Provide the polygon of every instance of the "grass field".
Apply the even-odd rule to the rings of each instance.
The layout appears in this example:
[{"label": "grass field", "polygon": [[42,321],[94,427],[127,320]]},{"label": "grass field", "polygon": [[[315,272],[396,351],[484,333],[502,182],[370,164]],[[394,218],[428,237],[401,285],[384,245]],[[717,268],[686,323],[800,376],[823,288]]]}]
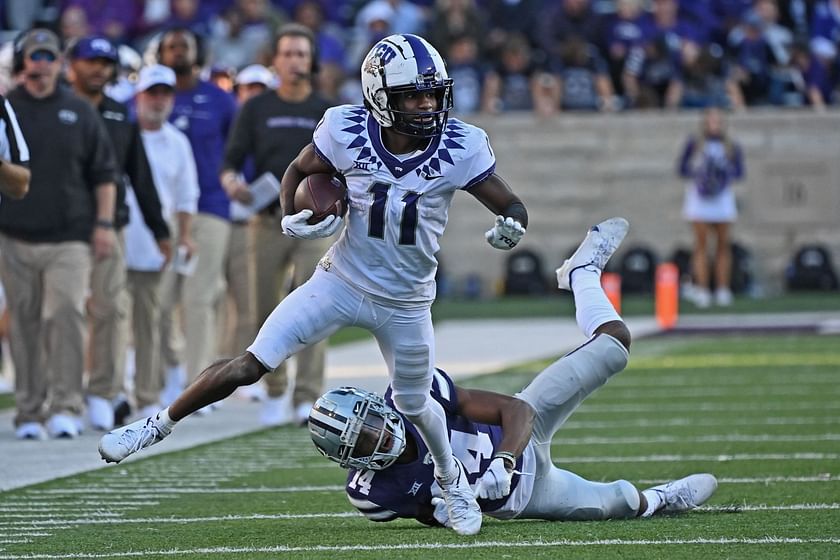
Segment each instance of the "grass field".
[{"label": "grass field", "polygon": [[[719,490],[705,508],[676,518],[580,523],[486,520],[480,535],[464,539],[447,530],[426,528],[410,520],[377,525],[356,515],[342,493],[343,471],[317,455],[304,430],[292,428],[273,429],[179,453],[133,461],[83,475],[0,494],[0,558],[327,558],[331,559],[568,558],[584,559],[653,558],[703,559],[730,558],[840,558],[840,336],[782,335],[775,336],[661,337],[636,342],[630,366],[578,410],[555,439],[554,461],[594,481],[625,478],[642,487],[693,472],[713,472],[720,480]],[[464,385],[511,392],[529,380],[540,364],[527,364],[507,372],[470,379]]]}]

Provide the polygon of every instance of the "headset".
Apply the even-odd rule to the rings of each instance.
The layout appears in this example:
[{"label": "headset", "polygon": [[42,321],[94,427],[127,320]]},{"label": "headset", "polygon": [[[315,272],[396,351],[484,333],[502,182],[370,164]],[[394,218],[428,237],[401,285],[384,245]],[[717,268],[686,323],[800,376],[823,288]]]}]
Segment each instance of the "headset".
[{"label": "headset", "polygon": [[196,55],[195,64],[199,67],[203,67],[206,61],[206,49],[203,37],[191,29],[186,27],[172,27],[162,32],[157,39],[157,46],[155,53],[156,62],[160,63],[162,52],[162,46],[165,38],[172,33],[183,33],[188,34],[193,37],[196,47]]},{"label": "headset", "polygon": [[319,61],[320,56],[315,35],[308,27],[295,23],[290,23],[282,26],[277,32],[274,37],[273,48],[273,54],[277,55],[277,46],[281,38],[286,37],[304,37],[309,41],[310,45],[311,57],[310,78],[314,75],[318,73],[320,68]]}]

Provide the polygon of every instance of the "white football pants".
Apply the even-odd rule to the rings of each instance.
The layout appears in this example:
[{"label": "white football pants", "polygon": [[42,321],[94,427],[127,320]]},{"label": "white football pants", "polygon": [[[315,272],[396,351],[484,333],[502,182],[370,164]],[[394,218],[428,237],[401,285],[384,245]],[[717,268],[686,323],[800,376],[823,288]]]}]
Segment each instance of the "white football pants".
[{"label": "white football pants", "polygon": [[597,520],[632,517],[637,514],[640,502],[638,491],[632,484],[623,480],[607,483],[599,483],[588,481],[573,473],[556,467],[551,460],[550,447],[553,436],[586,397],[603,385],[616,373],[624,369],[628,360],[628,351],[615,339],[607,335],[596,335],[585,343],[548,367],[516,396],[532,405],[536,411],[536,415],[531,443],[535,452],[536,464],[532,494],[526,508],[516,517],[552,520]]}]

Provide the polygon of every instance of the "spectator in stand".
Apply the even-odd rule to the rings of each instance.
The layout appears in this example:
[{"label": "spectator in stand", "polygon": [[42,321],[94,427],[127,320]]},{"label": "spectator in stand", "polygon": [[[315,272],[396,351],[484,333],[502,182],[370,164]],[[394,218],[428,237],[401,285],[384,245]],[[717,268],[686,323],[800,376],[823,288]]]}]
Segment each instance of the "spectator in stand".
[{"label": "spectator in stand", "polygon": [[628,57],[632,49],[644,44],[652,30],[648,15],[644,13],[641,0],[617,0],[615,14],[606,18],[603,28],[604,34],[605,52],[614,91],[619,96],[623,97],[625,93],[624,78]]},{"label": "spectator in stand", "polygon": [[674,98],[679,100],[678,107],[685,108],[729,107],[731,103],[727,91],[728,68],[722,48],[715,44],[702,46],[692,41],[684,41],[682,45],[682,56],[679,72],[679,76],[673,91]]},{"label": "spectator in stand", "polygon": [[714,300],[717,305],[724,306],[731,305],[733,298],[730,288],[732,260],[731,254],[730,227],[737,218],[737,209],[732,182],[743,178],[744,172],[742,150],[726,131],[723,113],[717,108],[708,108],[703,114],[700,134],[693,134],[688,138],[679,161],[679,175],[686,180],[683,217],[691,224],[694,236],[694,246],[692,256],[693,287],[692,298],[697,307],[704,308],[711,304],[710,277],[708,266],[708,240],[713,234],[716,238],[714,276],[716,290]]},{"label": "spectator in stand", "polygon": [[[368,5],[356,17],[354,27],[350,32],[351,44],[349,51],[349,59],[351,68],[361,66],[362,61],[371,47],[380,40],[393,33],[391,23],[394,18],[394,9],[386,2],[377,2]],[[355,75],[351,75],[354,84],[358,85],[358,92],[359,102],[361,102],[361,86],[358,79]]]},{"label": "spectator in stand", "polygon": [[549,4],[544,0],[484,0],[481,4],[483,13],[487,15],[487,36],[479,38],[479,44],[490,59],[496,59],[501,51],[501,47],[506,43],[510,34],[517,33],[528,37],[532,48],[539,48],[540,44],[534,32],[537,27],[543,8]]},{"label": "spectator in stand", "polygon": [[747,106],[765,105],[770,101],[773,69],[777,62],[764,34],[764,20],[755,12],[749,11],[743,21],[730,35],[731,63],[729,84],[729,95],[734,109],[742,109]]},{"label": "spectator in stand", "polygon": [[555,105],[564,111],[594,111],[611,112],[620,108],[612,86],[607,65],[595,46],[584,41],[581,36],[572,35],[561,44],[560,58],[554,66],[554,74],[558,80],[558,97]]},{"label": "spectator in stand", "polygon": [[[754,9],[756,14],[761,18],[763,25],[763,37],[772,51],[774,58],[780,66],[788,65],[790,61],[791,51],[793,44],[794,36],[791,30],[779,24],[779,10],[777,0],[756,0]],[[735,32],[735,29],[730,36],[730,43]]]},{"label": "spectator in stand", "polygon": [[392,14],[388,22],[390,27],[394,33],[404,33],[417,34],[422,32],[426,26],[426,21],[424,12],[418,5],[409,0],[370,0],[360,10],[357,17],[357,21],[365,21],[369,20],[368,12],[371,11],[378,13],[382,11],[382,7],[386,6],[391,9]]},{"label": "spectator in stand", "polygon": [[840,43],[840,0],[822,0],[816,4],[810,24],[811,47],[814,54],[823,59],[836,58],[837,54],[837,47]]},{"label": "spectator in stand", "polygon": [[838,68],[837,47],[830,42],[821,43],[816,52],[810,54],[807,68],[804,74],[808,102],[815,110],[822,111],[828,105],[837,104],[837,88],[840,81],[840,68]]},{"label": "spectator in stand", "polygon": [[679,8],[679,18],[692,28],[694,37],[700,45],[706,45],[711,43],[724,44],[726,35],[723,31],[723,14],[720,4],[720,0],[678,0]]},{"label": "spectator in stand", "polygon": [[333,100],[338,99],[341,85],[347,75],[347,54],[343,41],[343,31],[334,23],[325,20],[324,0],[301,0],[294,10],[294,21],[310,29],[315,36],[318,56],[318,71],[316,75],[316,89],[325,97]]},{"label": "spectator in stand", "polygon": [[129,406],[124,394],[129,304],[122,231],[129,219],[129,210],[125,202],[127,189],[131,188],[142,212],[143,220],[152,231],[160,252],[169,260],[171,249],[169,229],[162,215],[157,192],[137,124],[130,122],[128,107],[105,95],[104,87],[114,76],[118,62],[117,48],[104,36],[90,36],[74,42],[68,50],[69,63],[67,77],[77,95],[91,103],[97,110],[104,124],[115,152],[117,169],[115,212],[111,219],[118,240],[109,255],[94,261],[90,288],[91,292],[88,306],[91,326],[89,352],[90,367],[87,391],[88,420],[93,429],[105,431],[112,429],[115,421],[121,425],[129,414]]},{"label": "spectator in stand", "polygon": [[579,45],[581,41],[593,45],[597,50],[602,51],[604,34],[602,28],[601,18],[594,12],[590,4],[590,0],[562,0],[554,2],[549,2],[537,19],[536,28],[539,44],[552,64],[563,59],[569,48],[569,40],[575,37],[579,39],[573,45]]},{"label": "spectator in stand", "polygon": [[267,0],[238,0],[219,17],[213,19],[209,45],[213,64],[238,69],[253,63],[263,63],[268,61],[272,36],[280,25],[285,22],[286,17],[271,6]]},{"label": "spectator in stand", "polygon": [[480,48],[477,39],[471,34],[465,34],[451,39],[446,57],[448,61],[448,72],[453,81],[453,96],[458,99],[457,109],[453,109],[453,113],[457,115],[465,115],[479,111],[481,107],[483,91],[483,85],[487,71],[479,56]]},{"label": "spectator in stand", "polygon": [[[196,161],[200,191],[197,213],[192,224],[192,237],[195,241],[197,262],[193,273],[184,279],[182,304],[186,368],[195,376],[200,369],[200,364],[213,362],[217,351],[217,304],[225,289],[224,271],[225,253],[230,233],[230,201],[219,180],[218,171],[221,167],[224,145],[236,111],[235,101],[229,94],[199,77],[200,70],[203,60],[202,45],[198,36],[188,29],[176,28],[165,32],[160,40],[159,55],[160,63],[173,69],[176,75],[176,92],[174,108],[169,120],[189,138]],[[184,378],[182,365],[169,362],[165,364],[167,368],[166,383],[164,400],[180,391]],[[174,348],[162,349],[164,359],[175,356]],[[165,332],[165,345],[172,340]]]},{"label": "spectator in stand", "polygon": [[514,111],[533,111],[537,109],[543,114],[550,114],[555,107],[553,103],[556,98],[556,81],[538,68],[532,59],[530,47],[526,38],[519,34],[511,34],[502,49],[500,59],[494,69],[486,73],[483,89],[482,111],[492,114]]},{"label": "spectator in stand", "polygon": [[[174,105],[176,77],[170,68],[160,65],[146,66],[140,71],[135,99],[137,118],[164,216],[176,240],[176,254],[180,253],[187,260],[195,249],[191,236],[191,221],[196,212],[199,190],[194,157],[187,137],[167,121]],[[128,198],[131,218],[125,232],[128,284],[132,302],[132,322],[135,353],[134,400],[138,414],[144,415],[159,407],[160,393],[163,383],[160,363],[161,333],[161,315],[165,313],[170,323],[173,310],[181,298],[179,293],[183,280],[156,244],[151,230],[142,222],[140,209],[133,191],[129,191]]]},{"label": "spectator in stand", "polygon": [[810,37],[809,30],[809,26],[814,13],[814,9],[816,4],[814,0],[779,0],[779,23],[785,28],[790,29],[794,36],[795,40],[806,40]]},{"label": "spectator in stand", "polygon": [[171,0],[171,8],[170,17],[162,24],[160,29],[164,30],[173,29],[188,29],[198,36],[205,37],[209,37],[212,31],[211,24],[214,14],[219,13],[219,10],[213,10],[206,1],[196,0]]},{"label": "spectator in stand", "polygon": [[142,14],[142,8],[140,3],[133,0],[69,0],[64,3],[65,8],[77,7],[84,11],[89,27],[90,34],[104,36],[115,42],[123,42],[133,34],[135,22],[139,20]]},{"label": "spectator in stand", "polygon": [[478,46],[487,35],[487,27],[484,15],[479,9],[475,0],[437,0],[428,22],[426,36],[431,44],[437,48],[448,61],[452,42],[465,36],[471,36]]},{"label": "spectator in stand", "polygon": [[85,322],[85,302],[89,289],[93,259],[107,258],[115,246],[114,213],[116,166],[110,139],[94,107],[58,84],[63,61],[58,37],[48,29],[34,28],[16,40],[14,68],[20,84],[8,96],[30,150],[31,184],[27,196],[20,200],[4,199],[0,207],[0,250],[3,284],[8,294],[11,328],[10,344],[16,379],[16,437],[23,439],[44,439],[47,430],[52,437],[76,438],[82,429]]},{"label": "spectator in stand", "polygon": [[62,40],[65,44],[82,38],[90,34],[90,27],[86,13],[80,6],[72,6],[67,8],[62,12],[59,23],[59,28]]},{"label": "spectator in stand", "polygon": [[628,107],[644,109],[651,108],[665,108],[672,109],[677,107],[679,100],[676,96],[679,88],[678,80],[679,72],[679,51],[671,50],[666,35],[661,35],[655,39],[647,42],[643,45],[634,47],[630,52],[623,76],[623,81],[625,88],[625,97]]}]

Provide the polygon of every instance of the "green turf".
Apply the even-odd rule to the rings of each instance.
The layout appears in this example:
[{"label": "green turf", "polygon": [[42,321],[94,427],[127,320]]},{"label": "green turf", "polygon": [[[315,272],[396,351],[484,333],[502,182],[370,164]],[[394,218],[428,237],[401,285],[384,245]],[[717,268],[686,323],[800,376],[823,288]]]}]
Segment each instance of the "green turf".
[{"label": "green turf", "polygon": [[[304,430],[293,428],[272,429],[183,452],[132,461],[82,475],[0,494],[0,560],[23,557],[255,558],[420,559],[580,558],[585,559],[664,558],[688,559],[731,558],[840,558],[840,336],[791,335],[785,336],[670,337],[635,342],[630,366],[578,409],[554,440],[553,457],[567,468],[596,481],[624,478],[642,487],[692,472],[707,471],[718,475],[721,487],[704,509],[678,517],[585,523],[503,522],[487,519],[479,536],[462,538],[447,530],[426,528],[410,520],[376,525],[354,514],[342,492],[343,472],[316,454]],[[464,385],[515,392],[542,366],[534,362],[504,373],[471,378]]]}]

